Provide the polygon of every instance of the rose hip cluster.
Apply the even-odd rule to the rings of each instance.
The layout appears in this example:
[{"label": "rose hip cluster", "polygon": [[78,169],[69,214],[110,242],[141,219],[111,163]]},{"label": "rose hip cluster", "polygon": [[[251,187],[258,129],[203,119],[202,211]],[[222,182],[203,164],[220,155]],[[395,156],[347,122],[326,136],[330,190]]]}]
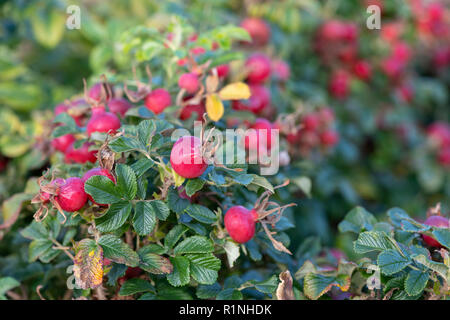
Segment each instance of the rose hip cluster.
[{"label": "rose hip cluster", "polygon": [[42,183],[43,178],[39,179],[40,190],[39,194],[33,199],[32,203],[40,203],[41,206],[34,216],[37,221],[44,220],[48,213],[48,208],[47,206],[50,202],[62,215],[66,219],[64,212],[75,212],[84,207],[89,199],[92,203],[103,207],[106,204],[100,204],[95,202],[90,195],[86,193],[84,187],[87,180],[91,177],[97,175],[105,176],[115,183],[116,179],[110,171],[104,168],[98,167],[86,172],[82,178],[76,177],[70,177],[66,179],[59,178],[53,179],[47,184]]},{"label": "rose hip cluster", "polygon": [[364,81],[369,81],[372,76],[372,65],[367,61],[359,57],[358,46],[358,31],[357,27],[354,23],[335,20],[331,20],[323,23],[319,28],[314,39],[314,46],[315,50],[319,55],[323,63],[327,66],[331,68],[332,72],[329,81],[329,91],[332,96],[339,99],[344,99],[348,96],[350,83],[352,76]]},{"label": "rose hip cluster", "polygon": [[331,108],[323,107],[316,111],[310,112],[304,115],[301,119],[301,123],[292,130],[292,129],[283,130],[286,128],[283,124],[278,124],[281,133],[285,135],[286,139],[290,145],[291,153],[295,155],[296,154],[306,157],[316,148],[327,149],[334,147],[339,142],[339,133],[334,129],[335,125],[335,117],[334,112]]},{"label": "rose hip cluster", "polygon": [[282,83],[288,80],[290,76],[290,67],[285,61],[276,58],[272,59],[260,50],[270,41],[271,32],[269,25],[262,19],[254,17],[243,19],[240,26],[246,30],[250,34],[251,41],[247,42],[243,42],[243,45],[249,47],[249,49],[258,49],[250,55],[245,62],[244,68],[246,73],[246,82],[250,85],[251,97],[245,101],[234,101],[232,106],[234,110],[242,110],[249,111],[257,115],[265,117],[271,114],[271,97],[270,92],[266,85],[271,78]]},{"label": "rose hip cluster", "polygon": [[[116,133],[121,126],[120,117],[124,117],[126,113],[133,105],[125,99],[112,97],[107,94],[104,89],[108,84],[97,83],[89,89],[85,98],[57,105],[54,110],[55,116],[65,112],[70,115],[78,126],[84,129],[85,137],[89,137],[96,132],[112,134]],[[95,163],[96,159],[97,150],[91,150],[94,143],[86,141],[80,146],[76,147],[77,137],[73,134],[67,134],[53,139],[51,143],[54,149],[64,154],[66,163],[76,163],[83,164],[88,162]],[[105,110],[107,106],[109,111]]]},{"label": "rose hip cluster", "polygon": [[441,122],[437,122],[430,125],[427,130],[427,135],[434,150],[436,150],[437,158],[438,163],[444,167],[450,168],[450,125],[447,123]]}]

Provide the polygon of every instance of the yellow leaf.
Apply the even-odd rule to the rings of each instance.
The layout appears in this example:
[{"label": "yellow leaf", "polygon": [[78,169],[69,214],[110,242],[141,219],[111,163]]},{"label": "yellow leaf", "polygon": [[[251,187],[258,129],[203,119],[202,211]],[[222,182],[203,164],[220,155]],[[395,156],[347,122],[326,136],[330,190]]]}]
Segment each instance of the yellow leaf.
[{"label": "yellow leaf", "polygon": [[219,121],[222,117],[224,113],[224,107],[221,100],[219,98],[217,94],[212,94],[207,96],[206,101],[206,110],[208,115],[211,120],[215,121]]},{"label": "yellow leaf", "polygon": [[74,266],[73,270],[76,283],[81,289],[97,288],[102,284],[103,276],[103,249],[91,239],[83,239],[78,243],[77,248],[78,251],[74,259]]},{"label": "yellow leaf", "polygon": [[226,86],[220,90],[219,95],[220,99],[225,100],[237,100],[246,99],[250,98],[251,94],[250,89],[248,85],[242,82],[235,82],[237,83],[232,83]]},{"label": "yellow leaf", "polygon": [[182,185],[184,183],[185,179],[185,178],[179,175],[174,171],[176,170],[170,169],[172,170],[172,174],[174,179],[175,186],[178,187]]}]

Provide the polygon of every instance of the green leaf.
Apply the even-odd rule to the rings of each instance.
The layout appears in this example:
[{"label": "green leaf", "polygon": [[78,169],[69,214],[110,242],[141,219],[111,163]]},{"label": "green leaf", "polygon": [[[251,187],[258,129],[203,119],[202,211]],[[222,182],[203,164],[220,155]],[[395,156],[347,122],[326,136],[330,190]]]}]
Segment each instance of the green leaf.
[{"label": "green leaf", "polygon": [[187,230],[189,230],[187,228],[181,225],[177,225],[169,231],[166,235],[164,239],[164,246],[169,249],[172,249],[173,247]]},{"label": "green leaf", "polygon": [[151,243],[139,249],[138,253],[139,255],[149,253],[159,254],[158,255],[167,253],[167,249],[159,244]]},{"label": "green leaf", "polygon": [[129,166],[122,164],[117,164],[115,170],[117,177],[117,186],[122,192],[126,197],[127,199],[132,200],[136,196],[137,190],[137,183],[136,176],[133,170]]},{"label": "green leaf", "polygon": [[126,266],[127,265],[114,263],[107,275],[108,277],[108,285],[113,286],[115,286],[119,278],[125,275],[126,271],[129,268]]},{"label": "green leaf", "polygon": [[185,210],[186,213],[193,218],[200,222],[207,224],[211,224],[217,221],[217,216],[209,209],[208,208],[201,205],[195,204],[190,204]]},{"label": "green leaf", "polygon": [[156,130],[153,120],[143,120],[137,125],[138,135],[139,139],[143,146],[147,146],[148,145],[150,141],[150,137]]},{"label": "green leaf", "polygon": [[151,200],[153,201],[149,201],[150,205],[155,213],[158,219],[163,220],[163,221],[167,219],[170,214],[170,210],[166,203],[160,200]]},{"label": "green leaf", "polygon": [[154,210],[150,202],[141,201],[136,203],[135,212],[133,219],[133,226],[136,231],[138,235],[143,236],[149,235],[153,230],[156,224],[156,215]]},{"label": "green leaf", "polygon": [[143,200],[146,199],[147,192],[148,186],[148,181],[146,178],[142,177],[137,179],[137,187],[138,185],[137,192],[137,196],[138,198]]},{"label": "green leaf", "polygon": [[208,299],[215,298],[221,290],[221,287],[217,282],[211,285],[200,285],[197,287],[196,294],[199,299]]},{"label": "green leaf", "polygon": [[136,150],[145,150],[145,147],[137,140],[136,139],[122,136],[114,140],[109,143],[109,148],[110,146],[111,150],[118,153],[131,151]]},{"label": "green leaf", "polygon": [[187,258],[180,256],[175,257],[170,257],[170,260],[173,266],[173,272],[167,275],[167,279],[169,283],[173,286],[178,287],[183,286],[188,284],[190,280],[190,264]]},{"label": "green leaf", "polygon": [[361,207],[356,207],[347,214],[344,219],[338,226],[340,232],[350,232],[359,233],[365,230],[372,231],[373,226],[377,221],[375,217],[370,213]]},{"label": "green leaf", "polygon": [[108,232],[113,231],[121,227],[126,221],[131,213],[132,207],[131,203],[127,201],[121,201],[111,205],[106,213],[100,217],[96,219],[96,226],[99,231],[104,232]]},{"label": "green leaf", "polygon": [[409,296],[415,296],[421,294],[425,288],[428,282],[429,276],[428,272],[424,272],[416,270],[411,270],[408,274],[408,275],[405,281],[405,290]]},{"label": "green leaf", "polygon": [[382,252],[378,257],[377,261],[381,272],[386,275],[391,275],[401,271],[409,265],[410,265],[412,261],[406,257],[402,256],[398,251],[391,249]]},{"label": "green leaf", "polygon": [[387,213],[393,225],[398,228],[401,228],[402,221],[405,219],[410,219],[410,217],[404,210],[400,208],[395,207],[388,210]]},{"label": "green leaf", "polygon": [[121,201],[122,197],[120,191],[116,187],[113,181],[111,181],[107,176],[96,175],[89,178],[85,183],[84,188],[86,193],[90,194],[97,203],[106,204],[112,204]]},{"label": "green leaf", "polygon": [[31,262],[35,261],[43,254],[48,250],[52,248],[53,244],[51,240],[45,239],[39,239],[32,241],[29,246],[29,262]]},{"label": "green leaf", "polygon": [[383,289],[384,293],[386,293],[390,290],[395,288],[399,289],[403,289],[405,280],[406,278],[404,274],[403,274],[399,276],[391,279],[388,281],[387,281],[385,286]]},{"label": "green leaf", "polygon": [[127,265],[131,267],[136,267],[139,263],[139,258],[138,254],[134,251],[118,237],[113,235],[103,235],[98,242],[102,247],[104,251],[104,256],[110,259],[115,262]]},{"label": "green leaf", "polygon": [[416,221],[412,219],[405,219],[401,221],[401,228],[403,231],[415,233],[420,232],[424,232],[430,229],[430,226],[429,226],[419,223]]},{"label": "green leaf", "polygon": [[47,48],[53,48],[59,43],[63,36],[65,29],[65,20],[66,18],[63,11],[58,8],[54,6],[34,6],[33,9],[37,11],[30,15],[30,21],[35,38],[39,43]]},{"label": "green leaf", "polygon": [[303,193],[309,197],[311,197],[311,195],[312,183],[310,178],[305,176],[301,176],[303,177],[299,177],[292,180],[301,190]]},{"label": "green leaf", "polygon": [[142,158],[132,164],[131,167],[132,169],[135,173],[137,177],[140,177],[145,173],[151,168],[153,167],[154,163],[153,161],[147,158]]},{"label": "green leaf", "polygon": [[189,200],[181,198],[175,189],[170,189],[168,196],[168,205],[170,209],[178,214],[182,213],[189,205],[190,204]]},{"label": "green leaf", "polygon": [[264,188],[264,189],[269,191],[272,193],[274,193],[274,189],[272,184],[264,177],[253,174],[252,173],[253,179],[249,187],[252,185],[256,185],[256,186]]},{"label": "green leaf", "polygon": [[261,281],[252,280],[248,281],[241,286],[250,287],[254,287],[259,291],[263,293],[269,294],[273,294],[276,290],[278,286],[279,280],[278,282],[278,278],[275,274],[273,276],[265,280]]},{"label": "green leaf", "polygon": [[316,300],[329,291],[333,286],[337,286],[340,284],[336,281],[337,279],[335,277],[322,275],[320,274],[310,273],[305,276],[304,281],[304,293],[309,299]]},{"label": "green leaf", "polygon": [[205,181],[201,179],[197,178],[198,179],[189,179],[187,183],[185,188],[186,194],[190,197],[193,195],[198,191],[202,189],[205,183]]},{"label": "green leaf", "polygon": [[42,223],[39,223],[33,220],[33,222],[28,226],[20,232],[22,236],[28,239],[34,240],[39,239],[46,239],[49,237],[49,233],[46,229]]},{"label": "green leaf", "polygon": [[146,293],[145,293],[141,296],[140,296],[138,300],[156,300],[157,298],[157,297],[154,293],[148,292]]},{"label": "green leaf", "polygon": [[138,278],[135,278],[128,280],[122,284],[119,293],[120,296],[127,296],[132,295],[143,292],[151,292],[156,293],[155,288],[147,281],[143,279]]},{"label": "green leaf", "polygon": [[383,232],[381,231],[368,231],[360,234],[358,238],[354,243],[354,248],[355,252],[361,254],[366,253],[372,251],[381,251],[391,249],[396,249],[395,242],[396,241],[389,237]]},{"label": "green leaf", "polygon": [[240,248],[238,244],[237,244],[233,241],[226,241],[223,247],[227,255],[228,265],[229,263],[230,268],[232,268],[234,264],[234,263],[238,258],[240,255]]},{"label": "green leaf", "polygon": [[185,256],[189,259],[190,263],[191,276],[198,282],[201,284],[212,284],[216,282],[220,268],[221,264],[220,260],[211,253],[209,254],[188,254]]},{"label": "green leaf", "polygon": [[216,300],[241,300],[243,299],[243,295],[242,294],[239,290],[232,288],[228,288],[223,290],[217,295]]},{"label": "green leaf", "polygon": [[214,247],[212,241],[202,236],[193,236],[188,238],[187,238],[178,244],[174,249],[174,254],[180,255],[178,254],[195,253],[209,253],[213,251]]},{"label": "green leaf", "polygon": [[412,255],[413,260],[421,264],[437,273],[444,279],[447,281],[450,280],[450,273],[447,266],[443,263],[433,261],[428,259],[425,255],[421,254],[417,255]]},{"label": "green leaf", "polygon": [[151,244],[141,248],[138,252],[141,262],[139,266],[144,270],[151,273],[155,274],[159,274],[170,273],[173,271],[173,267],[169,259],[160,255],[166,251],[163,247],[157,245]]},{"label": "green leaf", "polygon": [[19,282],[15,279],[11,277],[4,277],[0,278],[0,300],[6,300],[6,298],[5,294],[9,291],[20,285],[20,282]]},{"label": "green leaf", "polygon": [[448,249],[450,249],[450,229],[436,228],[435,228],[432,233],[433,235],[440,244],[444,246]]}]

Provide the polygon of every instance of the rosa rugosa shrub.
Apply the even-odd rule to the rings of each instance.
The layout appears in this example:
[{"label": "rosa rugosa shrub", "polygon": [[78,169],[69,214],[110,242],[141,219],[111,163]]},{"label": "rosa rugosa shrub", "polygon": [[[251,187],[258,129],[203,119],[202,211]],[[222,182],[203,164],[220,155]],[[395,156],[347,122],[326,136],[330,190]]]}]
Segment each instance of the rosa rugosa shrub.
[{"label": "rosa rugosa shrub", "polygon": [[[133,70],[127,70],[114,81],[103,76],[90,89],[86,86],[81,103],[76,105],[67,100],[68,107],[55,115],[51,140],[72,137],[68,148],[55,148],[56,161],[38,181],[39,190],[31,202],[36,204],[35,220],[21,234],[30,240],[29,255],[31,260],[54,264],[60,261],[73,266],[73,297],[120,299],[128,298],[151,299],[199,297],[223,299],[272,296],[277,288],[279,271],[275,265],[253,279],[250,275],[237,278],[230,268],[244,261],[260,264],[287,258],[292,254],[287,248],[290,240],[283,231],[292,226],[283,213],[295,204],[284,204],[276,194],[290,183],[285,179],[275,186],[259,172],[259,164],[239,162],[238,154],[246,156],[244,138],[236,141],[237,154],[221,163],[218,149],[231,146],[232,141],[220,146],[212,137],[224,128],[224,109],[231,109],[231,102],[248,99],[252,92],[245,82],[219,77],[216,66],[244,57],[235,52],[230,56],[231,40],[250,40],[246,30],[232,26],[219,27],[204,34],[198,33],[197,40],[173,42],[166,32],[180,39],[190,39],[193,29],[183,21],[175,20],[164,33],[148,28],[145,35],[140,27],[125,33],[121,41],[126,44],[132,33],[136,38],[152,35],[151,39],[142,38],[160,51],[164,67],[150,59]],[[253,212],[251,229],[243,241],[230,224],[231,211],[237,207]],[[202,122],[194,115],[180,119],[180,114],[186,106],[205,104],[205,112],[200,114]],[[139,60],[141,47],[125,49],[131,60]],[[190,62],[181,66],[174,58],[184,49]],[[265,150],[279,148],[274,139],[269,149],[255,137],[254,147]],[[124,101],[127,110],[114,110],[110,101]],[[157,77],[164,80],[154,90],[152,79]],[[201,52],[188,50],[200,45],[205,49]],[[211,49],[216,41],[220,48]]]}]

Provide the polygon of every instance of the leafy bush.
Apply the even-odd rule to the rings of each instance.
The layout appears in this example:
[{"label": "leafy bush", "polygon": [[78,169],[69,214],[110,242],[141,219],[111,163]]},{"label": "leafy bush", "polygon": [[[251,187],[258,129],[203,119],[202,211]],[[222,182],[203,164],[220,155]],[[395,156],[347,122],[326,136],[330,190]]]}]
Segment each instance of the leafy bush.
[{"label": "leafy bush", "polygon": [[[2,7],[6,17],[0,55],[1,62],[0,115],[0,198],[2,202],[0,224],[0,298],[112,299],[448,299],[449,249],[448,209],[450,128],[448,123],[449,9],[443,1],[270,1],[116,1],[82,7],[82,29],[64,29],[66,1],[5,3]],[[232,141],[217,149],[216,140],[206,138],[231,128],[242,130],[235,141],[239,147],[224,164],[214,156],[235,147]],[[366,29],[367,5],[374,3],[382,7],[382,30]],[[254,153],[269,150],[279,153],[279,169],[274,175],[261,174],[268,166]],[[193,165],[176,162],[182,157],[201,160]],[[279,144],[270,137],[271,131],[280,133]],[[183,149],[179,137],[194,144]],[[254,160],[258,163],[242,164],[239,158]]]}]

